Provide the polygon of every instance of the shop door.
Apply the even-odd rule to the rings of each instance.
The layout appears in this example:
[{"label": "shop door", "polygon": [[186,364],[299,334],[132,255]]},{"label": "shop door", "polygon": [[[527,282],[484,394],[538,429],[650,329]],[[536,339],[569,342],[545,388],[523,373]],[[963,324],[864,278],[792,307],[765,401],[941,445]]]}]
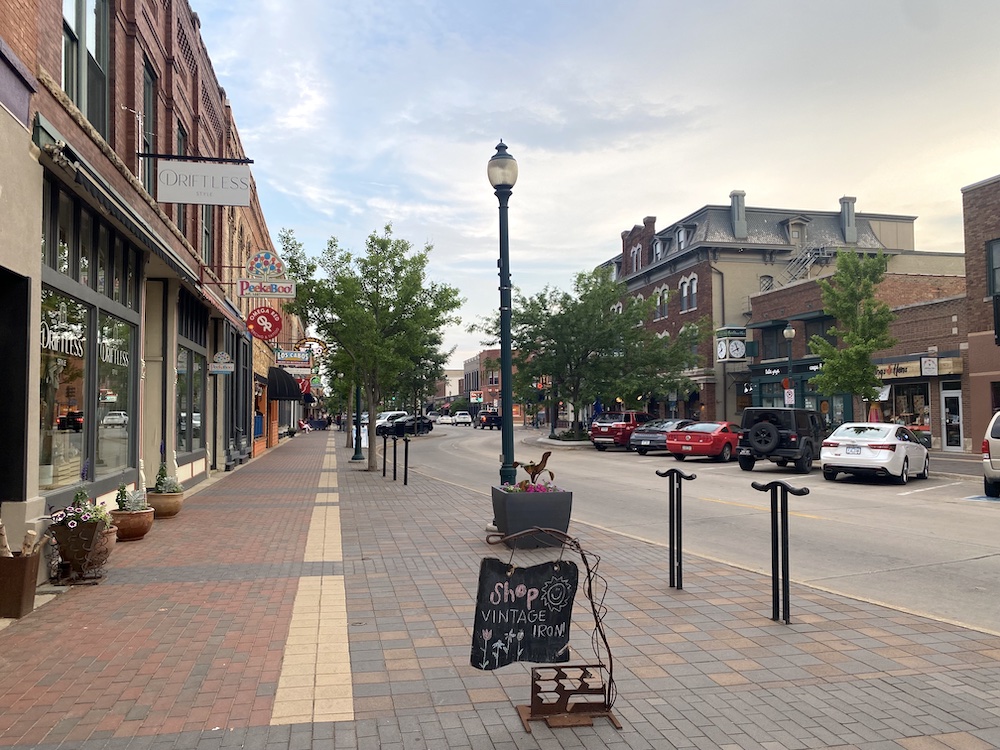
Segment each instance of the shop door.
[{"label": "shop door", "polygon": [[963,438],[961,392],[961,381],[942,382],[942,410],[943,430],[942,449],[948,451],[963,451]]}]

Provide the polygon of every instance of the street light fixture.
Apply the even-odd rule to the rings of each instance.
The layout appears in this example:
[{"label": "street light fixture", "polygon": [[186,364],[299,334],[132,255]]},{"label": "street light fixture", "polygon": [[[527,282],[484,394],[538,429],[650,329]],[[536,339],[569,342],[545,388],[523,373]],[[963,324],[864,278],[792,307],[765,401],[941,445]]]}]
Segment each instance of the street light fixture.
[{"label": "street light fixture", "polygon": [[499,201],[499,237],[500,319],[501,377],[501,432],[502,446],[500,476],[500,484],[514,484],[516,476],[514,461],[512,406],[513,401],[512,386],[511,313],[512,300],[509,260],[508,217],[508,200],[518,175],[517,161],[507,152],[507,147],[501,140],[488,163],[487,170],[489,180]]},{"label": "street light fixture", "polygon": [[795,329],[789,321],[782,332],[783,336],[788,344],[788,383],[793,393],[793,401],[791,406],[795,407],[795,385],[792,377],[793,343],[796,333]]}]

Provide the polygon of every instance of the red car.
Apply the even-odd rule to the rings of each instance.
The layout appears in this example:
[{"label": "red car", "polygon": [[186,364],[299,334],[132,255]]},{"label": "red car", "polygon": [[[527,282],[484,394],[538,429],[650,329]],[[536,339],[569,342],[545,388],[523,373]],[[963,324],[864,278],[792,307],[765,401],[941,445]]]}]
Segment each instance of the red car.
[{"label": "red car", "polygon": [[729,461],[735,454],[740,432],[739,425],[724,421],[716,422],[695,422],[679,430],[672,431],[667,434],[666,443],[667,450],[678,460],[683,460],[688,456],[709,456],[721,461]]},{"label": "red car", "polygon": [[593,422],[588,432],[588,436],[598,451],[604,451],[610,446],[620,446],[630,451],[629,444],[631,434],[641,425],[653,419],[648,413],[633,411],[625,411],[623,412],[605,412],[599,415]]}]

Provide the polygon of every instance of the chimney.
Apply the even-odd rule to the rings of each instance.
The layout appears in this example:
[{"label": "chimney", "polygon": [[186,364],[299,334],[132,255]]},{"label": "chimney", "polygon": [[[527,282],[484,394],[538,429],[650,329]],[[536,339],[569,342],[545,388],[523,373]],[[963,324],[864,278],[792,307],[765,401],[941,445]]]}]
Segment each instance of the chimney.
[{"label": "chimney", "polygon": [[841,213],[841,226],[844,237],[845,243],[857,243],[857,229],[855,221],[855,206],[856,198],[845,196],[840,199]]},{"label": "chimney", "polygon": [[731,217],[734,236],[736,240],[746,240],[748,235],[745,208],[745,192],[740,190],[735,190],[730,193],[731,203]]}]

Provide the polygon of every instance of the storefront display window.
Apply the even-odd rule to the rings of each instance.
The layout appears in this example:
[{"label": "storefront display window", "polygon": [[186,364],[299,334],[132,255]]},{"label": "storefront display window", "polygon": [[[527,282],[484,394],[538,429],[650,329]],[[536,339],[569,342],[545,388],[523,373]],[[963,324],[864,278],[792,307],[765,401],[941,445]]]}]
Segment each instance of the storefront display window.
[{"label": "storefront display window", "polygon": [[177,357],[177,387],[176,391],[177,411],[177,451],[188,452],[204,448],[205,444],[202,407],[205,386],[204,381],[206,371],[205,356],[180,345]]},{"label": "storefront display window", "polygon": [[134,417],[134,407],[131,400],[132,369],[135,334],[135,327],[109,315],[101,314],[99,324],[98,377],[97,449],[95,462],[96,478],[118,474],[135,463],[130,458],[133,431],[137,421]]},{"label": "storefront display window", "polygon": [[86,357],[89,310],[85,305],[49,289],[42,289],[40,392],[40,418],[39,484],[42,491],[68,486],[79,481],[86,453],[84,424],[89,417],[85,410],[87,389],[86,374]]},{"label": "storefront display window", "polygon": [[924,426],[930,424],[929,383],[917,383],[904,385],[893,385],[890,390],[890,400],[888,404],[883,404],[883,412],[887,421],[910,426]]},{"label": "storefront display window", "polygon": [[770,382],[760,384],[760,406],[767,407],[784,407],[784,390],[781,383],[777,382]]}]

